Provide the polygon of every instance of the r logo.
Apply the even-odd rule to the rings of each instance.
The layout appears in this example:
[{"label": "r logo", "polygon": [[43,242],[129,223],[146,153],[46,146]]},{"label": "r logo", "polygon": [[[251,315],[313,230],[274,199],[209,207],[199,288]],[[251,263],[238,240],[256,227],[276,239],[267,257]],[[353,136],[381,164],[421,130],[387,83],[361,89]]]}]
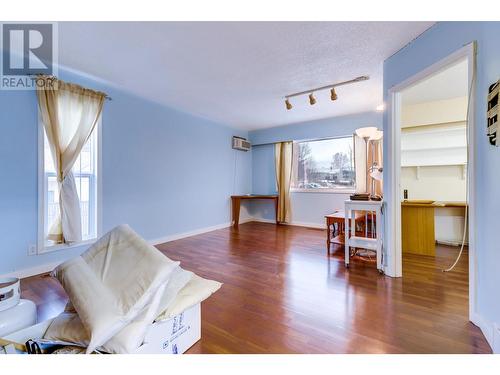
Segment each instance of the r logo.
[{"label": "r logo", "polygon": [[2,25],[2,48],[5,53],[3,57],[2,72],[3,76],[12,75],[24,75],[45,74],[49,75],[53,74],[52,64],[54,55],[53,40],[53,24],[15,24],[7,23]]}]

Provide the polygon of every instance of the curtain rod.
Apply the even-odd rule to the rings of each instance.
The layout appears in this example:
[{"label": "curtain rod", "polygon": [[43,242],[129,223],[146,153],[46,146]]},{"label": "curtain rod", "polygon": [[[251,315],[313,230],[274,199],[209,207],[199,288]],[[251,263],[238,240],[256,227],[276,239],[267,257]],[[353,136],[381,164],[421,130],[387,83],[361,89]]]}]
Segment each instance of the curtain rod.
[{"label": "curtain rod", "polygon": [[292,140],[282,140],[274,142],[259,143],[253,144],[252,142],[252,147],[265,146],[269,145],[273,145],[277,143],[286,142],[292,142],[296,143],[307,142],[312,142],[319,141],[336,139],[352,137],[355,135],[355,132],[352,134],[337,135],[331,136],[327,136],[316,138],[290,139]]},{"label": "curtain rod", "polygon": [[315,88],[308,90],[303,91],[294,93],[284,96],[285,99],[311,93],[317,91],[334,88],[335,87],[344,85],[352,83],[364,81],[369,79],[369,76],[360,76],[353,79],[332,84]]},{"label": "curtain rod", "polygon": [[[112,97],[111,97],[105,93],[102,93],[105,95],[105,99],[111,101],[113,100]],[[59,80],[59,78],[53,75],[44,75],[42,76],[50,77],[55,78],[53,79]],[[29,76],[38,76],[41,74],[26,74]],[[91,89],[91,90],[96,91],[96,90]],[[81,86],[80,84],[79,86]]]}]

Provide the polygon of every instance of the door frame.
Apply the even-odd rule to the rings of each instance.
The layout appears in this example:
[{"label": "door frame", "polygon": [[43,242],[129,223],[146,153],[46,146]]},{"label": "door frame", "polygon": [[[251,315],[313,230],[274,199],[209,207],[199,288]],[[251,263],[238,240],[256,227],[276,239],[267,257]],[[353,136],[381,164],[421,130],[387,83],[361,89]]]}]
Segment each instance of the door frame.
[{"label": "door frame", "polygon": [[467,176],[468,180],[468,222],[469,232],[468,236],[469,268],[469,318],[474,317],[476,302],[476,233],[475,229],[476,219],[476,181],[475,177],[476,171],[475,121],[476,63],[476,41],[468,44],[402,82],[388,89],[388,124],[391,130],[388,144],[389,179],[388,183],[391,188],[391,194],[387,197],[390,213],[388,220],[388,228],[393,229],[388,234],[388,262],[386,266],[386,274],[395,277],[402,277],[401,214],[400,180],[401,166],[401,92],[420,81],[445,69],[463,59],[467,59],[468,63],[469,109],[467,122],[468,154]]}]

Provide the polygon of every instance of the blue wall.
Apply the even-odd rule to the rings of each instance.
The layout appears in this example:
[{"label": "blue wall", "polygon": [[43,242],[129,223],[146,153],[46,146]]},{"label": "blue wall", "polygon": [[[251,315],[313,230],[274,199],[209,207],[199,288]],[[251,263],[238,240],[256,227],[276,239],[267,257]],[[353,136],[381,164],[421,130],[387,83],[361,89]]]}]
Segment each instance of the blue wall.
[{"label": "blue wall", "polygon": [[[252,131],[248,134],[253,145],[252,150],[252,189],[255,194],[272,194],[276,192],[274,157],[274,142],[294,140],[293,141],[345,136],[352,135],[357,128],[367,126],[375,126],[382,129],[382,112],[367,112],[362,113],[294,124]],[[316,193],[292,192],[291,196],[292,206],[292,223],[320,226],[324,224],[324,215],[343,207],[344,200],[348,198],[348,194]],[[273,220],[275,216],[273,208],[264,202],[252,202],[248,212],[254,217],[267,220]]]},{"label": "blue wall", "polygon": [[[266,145],[252,146],[252,192],[255,194],[277,194],[274,155],[274,144],[264,144]],[[272,203],[264,201],[254,201],[247,205],[247,210],[252,217],[269,220],[275,220],[275,210]]]},{"label": "blue wall", "polygon": [[[500,282],[500,247],[497,235],[499,228],[498,214],[500,210],[500,148],[490,146],[486,136],[486,99],[488,86],[500,78],[500,50],[499,46],[500,22],[440,22],[386,61],[384,65],[384,94],[386,101],[388,89],[410,77],[474,40],[478,41],[476,101],[476,154],[477,158],[476,171],[476,195],[477,199],[476,216],[477,291],[476,302],[476,310],[483,318],[493,322],[500,322],[500,301],[498,289]],[[390,128],[386,116],[383,124],[386,137],[390,134]],[[385,184],[385,196],[392,194],[389,184]],[[387,181],[389,172],[385,169],[383,178]],[[387,158],[388,153],[385,148],[383,157]]]},{"label": "blue wall", "polygon": [[[146,239],[154,239],[230,222],[230,196],[234,193],[251,193],[251,154],[232,150],[231,135],[247,136],[246,132],[239,131],[153,103],[92,79],[62,70],[58,75],[63,79],[106,92],[114,99],[106,102],[103,114],[102,147],[103,231],[108,230],[120,223],[127,223]],[[34,256],[27,256],[28,245],[37,243],[37,105],[35,92],[29,91],[0,91],[0,173],[2,177],[0,185],[0,275],[67,259],[83,251],[83,247]]]},{"label": "blue wall", "polygon": [[356,114],[341,116],[325,119],[304,122],[253,131],[249,132],[250,140],[254,146],[259,145],[284,141],[294,141],[325,138],[340,136],[352,135],[356,128],[368,126],[376,126],[380,128],[382,125],[382,113],[378,112],[365,112]]}]

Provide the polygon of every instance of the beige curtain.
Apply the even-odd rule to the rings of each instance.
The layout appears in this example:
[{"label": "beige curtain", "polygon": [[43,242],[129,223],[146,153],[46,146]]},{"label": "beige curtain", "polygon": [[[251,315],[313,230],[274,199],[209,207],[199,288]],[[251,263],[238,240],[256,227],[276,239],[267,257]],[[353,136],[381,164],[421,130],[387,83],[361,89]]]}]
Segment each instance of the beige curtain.
[{"label": "beige curtain", "polygon": [[[372,167],[372,162],[375,161],[376,168],[381,168],[383,163],[382,154],[382,139],[376,141],[368,141],[368,151],[367,160],[368,166]],[[383,188],[382,181],[375,180],[371,177],[369,172],[367,170],[367,180],[369,183],[368,190],[370,190],[372,185],[372,181],[374,181],[374,190],[371,194],[382,196]]]},{"label": "beige curtain", "polygon": [[290,202],[290,193],[292,169],[293,142],[281,142],[275,144],[275,163],[276,177],[278,192],[278,206],[277,221],[280,223],[286,223],[290,222],[291,205]]},{"label": "beige curtain", "polygon": [[[102,93],[87,89],[77,85],[57,80],[54,90],[49,83],[45,85],[48,89],[37,90],[37,95],[40,113],[48,140],[56,171],[59,188],[59,215],[54,224],[49,230],[48,239],[60,243],[82,241],[80,204],[73,174],[71,170],[83,147],[90,136],[98,121],[106,95]],[[48,77],[42,77],[38,79],[53,79]]]},{"label": "beige curtain", "polygon": [[368,191],[367,178],[367,161],[366,144],[364,139],[354,134],[354,153],[355,167],[356,189],[356,193],[365,193]]}]

